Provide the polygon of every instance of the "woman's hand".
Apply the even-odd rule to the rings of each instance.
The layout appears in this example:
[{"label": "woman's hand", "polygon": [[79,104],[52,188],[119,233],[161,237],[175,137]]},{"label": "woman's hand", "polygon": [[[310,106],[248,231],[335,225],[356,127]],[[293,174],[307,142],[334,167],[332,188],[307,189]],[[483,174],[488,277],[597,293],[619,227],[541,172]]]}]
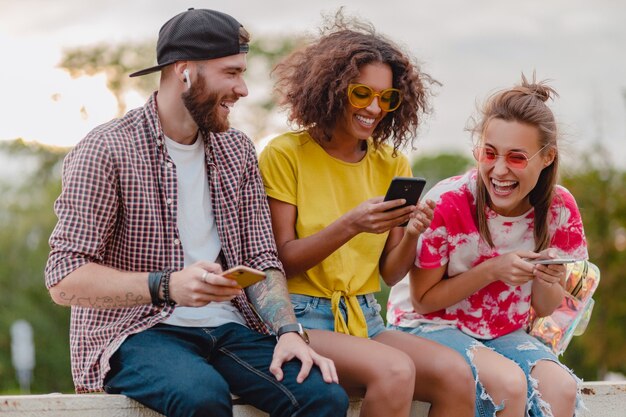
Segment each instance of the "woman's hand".
[{"label": "woman's hand", "polygon": [[528,251],[517,251],[512,252],[492,258],[483,263],[489,264],[489,271],[492,281],[498,280],[510,285],[517,286],[522,285],[534,279],[535,265],[525,260],[528,258],[536,258],[538,254]]},{"label": "woman's hand", "polygon": [[419,236],[425,229],[429,227],[433,217],[435,205],[433,201],[429,200],[425,203],[420,203],[414,208],[410,215],[410,220],[405,228],[396,228],[390,231],[381,256],[379,269],[380,274],[387,285],[392,286],[401,280],[409,272],[415,261],[416,251],[416,247]]},{"label": "woman's hand", "polygon": [[350,211],[345,215],[355,235],[362,232],[378,234],[386,232],[395,227],[409,220],[416,206],[410,206],[398,208],[405,203],[404,199],[385,201],[383,197],[375,197],[364,202]]},{"label": "woman's hand", "polygon": [[[540,284],[550,287],[556,284],[564,287],[567,276],[567,268],[565,264],[548,264],[550,265],[534,264],[534,274]],[[552,248],[549,248],[539,253],[539,259],[555,259],[558,255],[556,250]]]},{"label": "woman's hand", "polygon": [[418,203],[414,211],[411,213],[409,222],[404,233],[416,238],[429,227],[433,218],[434,210],[436,206],[435,202],[431,200],[428,200],[424,203]]},{"label": "woman's hand", "polygon": [[[531,304],[538,316],[543,317],[551,314],[558,305],[562,302],[565,292],[564,288],[567,275],[567,267],[563,264],[552,264],[548,265],[534,264],[534,274],[536,278],[533,283]],[[557,251],[552,247],[540,252],[536,258],[541,259],[553,259],[557,257]]]}]

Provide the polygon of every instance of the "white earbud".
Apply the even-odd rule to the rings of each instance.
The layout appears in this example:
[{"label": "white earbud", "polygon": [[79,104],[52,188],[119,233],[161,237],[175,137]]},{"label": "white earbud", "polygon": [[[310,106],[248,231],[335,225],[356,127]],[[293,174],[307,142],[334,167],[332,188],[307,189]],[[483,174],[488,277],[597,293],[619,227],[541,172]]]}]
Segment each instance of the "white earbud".
[{"label": "white earbud", "polygon": [[183,70],[183,72],[185,76],[185,82],[187,86],[187,88],[190,88],[191,86],[191,82],[189,74],[189,70],[187,69]]}]

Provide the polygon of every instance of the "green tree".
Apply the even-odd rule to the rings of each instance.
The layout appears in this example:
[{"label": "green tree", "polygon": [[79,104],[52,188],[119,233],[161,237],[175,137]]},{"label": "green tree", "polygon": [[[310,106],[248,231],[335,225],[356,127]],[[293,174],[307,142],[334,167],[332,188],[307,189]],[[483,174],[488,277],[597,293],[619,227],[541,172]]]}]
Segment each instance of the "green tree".
[{"label": "green tree", "polygon": [[33,326],[36,355],[36,365],[31,388],[33,392],[72,391],[69,358],[69,310],[53,304],[44,285],[43,272],[49,249],[47,240],[56,222],[52,206],[60,191],[59,164],[67,150],[27,143],[17,140],[10,142],[0,142],[0,152],[4,158],[8,157],[19,162],[22,168],[19,174],[4,176],[0,182],[3,197],[0,201],[0,296],[0,383],[0,391],[16,391],[18,386],[11,363],[9,329],[16,319],[25,319]]},{"label": "green tree", "polygon": [[563,357],[565,363],[576,371],[579,376],[589,380],[602,379],[607,371],[626,373],[626,352],[623,347],[626,343],[626,332],[623,327],[626,320],[626,280],[624,280],[624,267],[626,263],[626,179],[626,173],[617,169],[613,165],[606,149],[598,145],[593,153],[595,159],[586,159],[583,163],[582,169],[563,178],[562,182],[574,195],[581,211],[589,250],[590,260],[598,266],[601,272],[600,284],[594,296],[595,305],[589,326],[582,336],[574,337]]},{"label": "green tree", "polygon": [[118,116],[122,116],[127,110],[126,106],[125,95],[130,89],[135,89],[147,95],[158,87],[158,73],[139,77],[131,78],[127,75],[139,69],[155,65],[155,42],[138,42],[136,43],[125,43],[114,45],[104,43],[92,46],[74,48],[65,50],[59,66],[69,72],[72,77],[91,76],[101,73],[105,73],[107,80],[107,87],[115,96],[118,108],[117,110]]},{"label": "green tree", "polygon": [[465,172],[474,165],[474,160],[467,157],[459,153],[439,153],[439,154],[420,157],[415,160],[412,166],[412,171],[414,176],[423,177],[428,181],[424,192],[430,189],[441,180],[452,176],[461,174]]},{"label": "green tree", "polygon": [[271,71],[280,60],[290,52],[304,44],[304,38],[296,36],[292,37],[275,36],[269,37],[253,38],[250,47],[250,51],[248,55],[248,68],[246,79],[250,89],[250,96],[243,101],[241,110],[236,112],[236,116],[249,131],[246,132],[256,141],[276,132],[276,130],[284,131],[286,129],[276,120],[276,102],[273,92],[273,82],[271,78]]},{"label": "green tree", "polygon": [[[129,78],[128,74],[155,64],[155,43],[151,41],[143,42],[112,44],[100,44],[74,48],[65,50],[59,66],[69,72],[72,77],[91,76],[102,73],[106,75],[108,88],[116,98],[118,116],[122,116],[127,110],[125,96],[130,90],[135,90],[146,97],[158,88],[159,72],[145,76]],[[255,139],[262,138],[274,130],[274,120],[271,115],[275,105],[272,95],[272,83],[270,77],[271,70],[280,59],[304,41],[299,37],[263,37],[252,40],[248,57],[248,69],[246,77],[249,85],[254,86],[254,94],[242,101],[242,108],[235,116],[252,131],[247,132]]]}]

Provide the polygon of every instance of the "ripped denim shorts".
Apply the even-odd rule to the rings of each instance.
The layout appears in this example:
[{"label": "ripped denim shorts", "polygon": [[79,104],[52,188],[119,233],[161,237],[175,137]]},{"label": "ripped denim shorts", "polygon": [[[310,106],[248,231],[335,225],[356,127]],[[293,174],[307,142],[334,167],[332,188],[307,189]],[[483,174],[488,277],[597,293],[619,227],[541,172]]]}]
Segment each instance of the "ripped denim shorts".
[{"label": "ripped denim shorts", "polygon": [[[414,328],[387,325],[389,329],[399,330],[429,339],[452,348],[462,355],[471,367],[476,379],[477,372],[472,362],[472,350],[476,347],[484,346],[515,362],[520,367],[527,377],[528,395],[526,416],[539,417],[550,417],[552,413],[545,411],[545,402],[537,395],[536,380],[531,380],[530,373],[534,365],[541,360],[549,360],[561,365],[569,372],[576,381],[579,387],[576,404],[577,412],[582,406],[582,398],[580,392],[581,381],[568,369],[558,361],[558,359],[551,350],[535,338],[529,335],[522,329],[494,339],[488,340],[477,339],[464,333],[454,326],[437,324],[422,324]],[[476,416],[485,417],[494,417],[497,411],[503,409],[505,405],[495,405],[478,379],[476,390]]]}]

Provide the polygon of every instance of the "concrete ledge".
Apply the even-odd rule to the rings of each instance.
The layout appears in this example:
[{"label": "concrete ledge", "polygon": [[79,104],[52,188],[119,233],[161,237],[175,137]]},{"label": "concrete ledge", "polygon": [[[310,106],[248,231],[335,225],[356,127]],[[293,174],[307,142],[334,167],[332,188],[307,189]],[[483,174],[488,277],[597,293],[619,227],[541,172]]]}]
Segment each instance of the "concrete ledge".
[{"label": "concrete ledge", "polygon": [[[48,394],[44,395],[0,396],[0,413],[4,417],[163,417],[163,416],[122,395],[94,394]],[[588,410],[581,415],[585,417],[626,417],[626,382],[588,382],[584,384],[583,392],[584,400]],[[235,399],[234,417],[268,417],[267,413],[262,412],[249,405],[238,404]],[[427,417],[429,404],[415,401],[413,405],[410,417]],[[359,417],[361,401],[356,399],[351,402],[347,417]]]},{"label": "concrete ledge", "polygon": [[[0,416],[5,417],[163,417],[162,415],[147,408],[137,402],[122,395],[96,394],[48,394],[44,395],[0,396]],[[238,404],[236,399],[233,412],[234,417],[269,417],[269,415],[249,405]],[[411,417],[426,417],[429,405],[425,403],[414,402],[412,409]],[[351,400],[348,417],[359,417],[361,401],[359,399]]]},{"label": "concrete ledge", "polygon": [[587,409],[583,414],[584,417],[622,417],[626,416],[626,381],[618,382],[585,382],[582,390],[584,402]]}]

